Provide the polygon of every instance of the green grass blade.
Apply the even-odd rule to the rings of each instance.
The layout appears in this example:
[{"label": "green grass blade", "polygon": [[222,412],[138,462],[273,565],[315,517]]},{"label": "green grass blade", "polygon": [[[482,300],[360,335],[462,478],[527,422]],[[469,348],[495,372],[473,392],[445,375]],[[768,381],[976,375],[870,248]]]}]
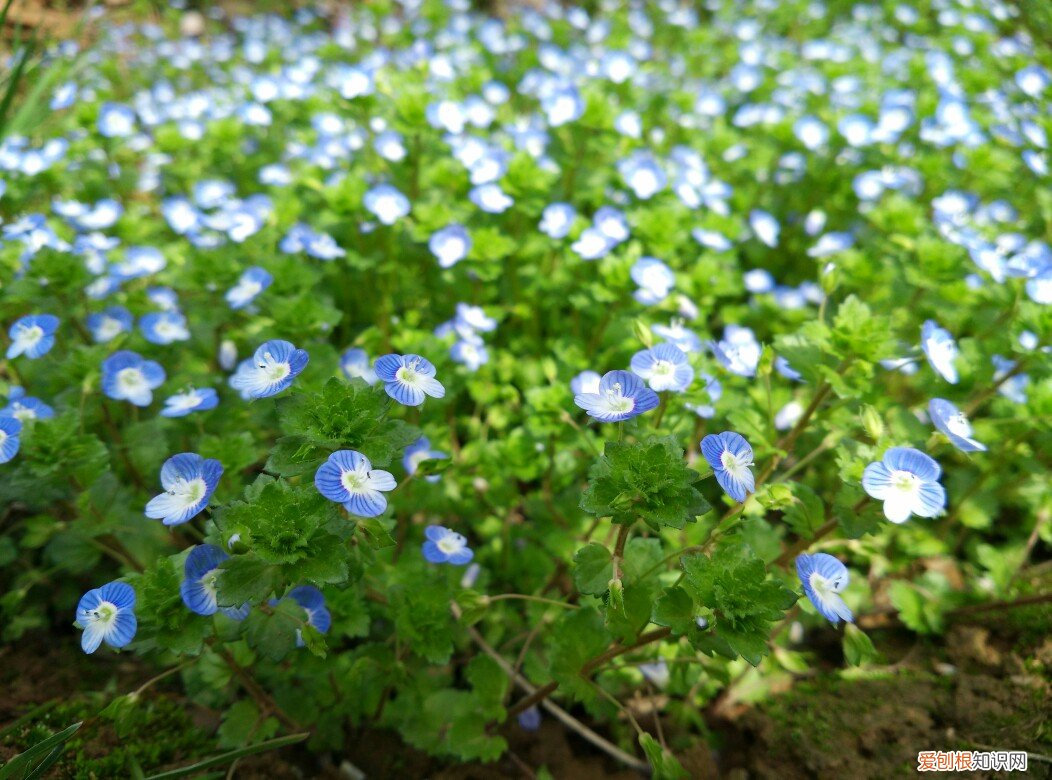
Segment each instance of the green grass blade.
[{"label": "green grass blade", "polygon": [[195,774],[205,769],[230,762],[243,757],[299,743],[310,737],[309,733],[300,733],[277,738],[219,755],[188,766],[149,776],[146,780],[167,780],[171,778],[184,777]]},{"label": "green grass blade", "polygon": [[78,731],[83,722],[77,722],[62,731],[43,740],[15,757],[0,769],[0,780],[6,780],[17,777],[24,778],[31,775],[30,770],[34,761],[41,756],[45,756],[40,763],[46,764],[45,768],[56,760],[55,751],[60,755],[64,751],[66,742]]}]

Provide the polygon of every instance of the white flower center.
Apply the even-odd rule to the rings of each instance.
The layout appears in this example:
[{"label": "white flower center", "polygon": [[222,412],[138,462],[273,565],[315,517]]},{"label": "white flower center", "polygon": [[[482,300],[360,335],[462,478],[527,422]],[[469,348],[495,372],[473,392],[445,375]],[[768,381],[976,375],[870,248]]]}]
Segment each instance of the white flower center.
[{"label": "white flower center", "polygon": [[32,326],[20,326],[18,333],[15,339],[29,348],[35,345],[44,337],[44,332],[42,328],[36,324]]},{"label": "white flower center", "polygon": [[829,600],[832,596],[838,592],[841,586],[840,580],[829,580],[818,572],[813,572],[810,576],[810,585],[818,598],[824,602]]},{"label": "white flower center", "polygon": [[920,479],[915,475],[907,471],[902,470],[898,470],[891,473],[891,485],[893,489],[903,494],[907,494],[911,495],[915,493],[919,490],[921,483]]},{"label": "white flower center", "polygon": [[102,340],[109,340],[115,337],[121,333],[122,329],[121,323],[117,320],[112,318],[105,318],[97,329],[97,336]]},{"label": "white flower center", "polygon": [[417,371],[417,363],[414,361],[404,365],[397,370],[395,375],[397,380],[407,385],[414,385],[418,382],[419,375]]},{"label": "white flower center", "polygon": [[95,609],[87,611],[90,621],[101,623],[107,625],[112,622],[118,612],[118,608],[110,602],[102,601]]},{"label": "white flower center", "polygon": [[954,434],[963,438],[970,438],[972,433],[972,429],[967,419],[963,413],[959,413],[946,419],[946,427]]},{"label": "white flower center", "polygon": [[288,363],[275,361],[272,355],[269,352],[264,354],[264,358],[263,362],[259,364],[259,368],[271,382],[279,382],[288,376],[291,372],[291,367]]},{"label": "white flower center", "polygon": [[624,396],[620,383],[615,383],[611,389],[606,391],[605,395],[609,411],[622,413],[632,411],[635,403],[634,399]]},{"label": "white flower center", "polygon": [[674,364],[669,361],[663,360],[658,360],[654,365],[652,371],[655,376],[667,377],[673,375],[676,368]]},{"label": "white flower center", "polygon": [[139,368],[128,367],[119,371],[117,377],[117,385],[127,392],[136,392],[144,383],[144,378]]},{"label": "white flower center", "polygon": [[175,481],[172,488],[168,491],[171,496],[178,498],[185,507],[189,507],[198,503],[204,496],[207,491],[207,485],[201,476],[192,480],[187,480],[180,478]]},{"label": "white flower center", "polygon": [[452,535],[448,535],[442,539],[437,544],[438,548],[444,553],[448,555],[458,552],[462,546],[456,536]]},{"label": "white flower center", "polygon": [[341,476],[341,482],[345,489],[350,493],[355,493],[360,492],[366,487],[366,483],[368,479],[368,472],[358,471],[344,471]]},{"label": "white flower center", "polygon": [[748,467],[751,463],[745,455],[737,455],[729,451],[724,451],[721,455],[720,460],[724,469],[733,476],[739,478],[746,472]]}]

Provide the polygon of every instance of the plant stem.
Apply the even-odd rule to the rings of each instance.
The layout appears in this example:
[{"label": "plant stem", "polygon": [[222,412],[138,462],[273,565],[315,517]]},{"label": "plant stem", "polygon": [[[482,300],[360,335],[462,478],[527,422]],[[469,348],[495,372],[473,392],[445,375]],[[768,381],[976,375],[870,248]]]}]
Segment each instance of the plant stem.
[{"label": "plant stem", "polygon": [[525,594],[511,593],[506,593],[488,597],[489,602],[493,602],[503,600],[520,600],[529,601],[562,607],[568,609],[580,609],[579,605],[547,598]]}]

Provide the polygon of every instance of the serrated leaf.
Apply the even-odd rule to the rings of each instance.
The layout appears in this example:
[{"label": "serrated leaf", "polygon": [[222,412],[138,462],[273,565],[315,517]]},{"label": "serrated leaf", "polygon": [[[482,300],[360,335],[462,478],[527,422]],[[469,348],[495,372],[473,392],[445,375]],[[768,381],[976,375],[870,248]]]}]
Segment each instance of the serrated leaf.
[{"label": "serrated leaf", "polygon": [[592,595],[601,595],[606,592],[612,571],[612,556],[609,550],[603,545],[596,543],[591,543],[578,550],[574,557],[574,563],[573,576],[575,585],[581,593]]}]

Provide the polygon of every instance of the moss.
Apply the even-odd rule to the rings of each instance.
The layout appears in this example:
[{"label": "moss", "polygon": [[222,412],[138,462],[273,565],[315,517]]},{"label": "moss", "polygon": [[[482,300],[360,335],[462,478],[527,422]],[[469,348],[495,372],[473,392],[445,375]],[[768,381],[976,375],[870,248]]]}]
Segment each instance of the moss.
[{"label": "moss", "polygon": [[214,739],[193,722],[188,711],[170,697],[156,696],[123,709],[116,721],[99,714],[105,701],[96,696],[83,696],[59,704],[18,729],[4,740],[4,745],[16,752],[21,752],[78,721],[83,721],[82,727],[68,743],[65,755],[53,768],[51,776],[81,780],[128,776],[132,758],[145,770],[153,770],[212,754],[215,750]]}]

